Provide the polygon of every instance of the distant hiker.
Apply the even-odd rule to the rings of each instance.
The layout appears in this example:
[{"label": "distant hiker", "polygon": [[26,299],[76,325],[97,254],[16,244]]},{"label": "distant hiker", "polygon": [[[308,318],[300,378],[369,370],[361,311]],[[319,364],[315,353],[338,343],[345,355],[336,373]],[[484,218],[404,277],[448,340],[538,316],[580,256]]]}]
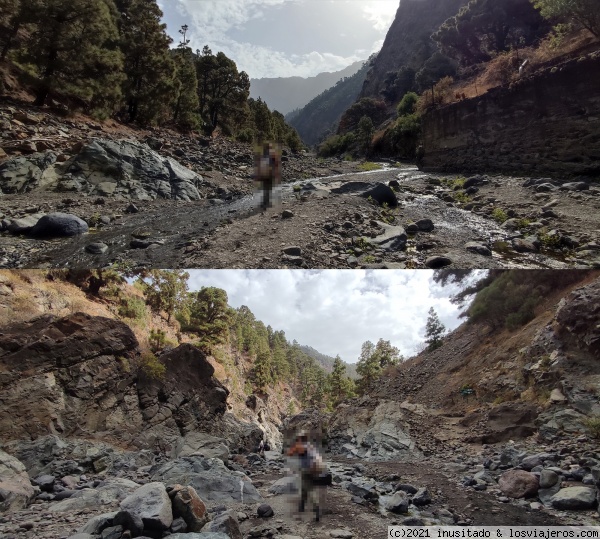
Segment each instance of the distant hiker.
[{"label": "distant hiker", "polygon": [[258,151],[255,151],[255,169],[254,178],[259,183],[263,193],[263,199],[260,207],[265,210],[273,206],[272,196],[274,188],[281,182],[281,150],[276,144],[265,142]]},{"label": "distant hiker", "polygon": [[287,452],[288,456],[298,456],[300,460],[301,490],[301,498],[299,508],[300,513],[305,511],[307,501],[312,503],[315,513],[316,521],[319,521],[321,513],[319,492],[317,487],[323,484],[328,484],[323,482],[322,477],[326,472],[326,468],[322,458],[314,445],[309,442],[305,431],[300,431],[297,436],[294,444]]},{"label": "distant hiker", "polygon": [[270,445],[267,440],[264,444],[264,451],[270,451],[271,449]]},{"label": "distant hiker", "polygon": [[263,439],[261,437],[261,439],[258,446],[258,454],[262,457],[264,457],[265,444]]}]

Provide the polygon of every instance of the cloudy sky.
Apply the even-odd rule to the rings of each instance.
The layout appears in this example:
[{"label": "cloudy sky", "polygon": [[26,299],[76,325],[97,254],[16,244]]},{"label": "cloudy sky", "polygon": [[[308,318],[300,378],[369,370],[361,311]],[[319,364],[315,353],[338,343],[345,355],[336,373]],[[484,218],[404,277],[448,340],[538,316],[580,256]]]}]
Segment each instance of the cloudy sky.
[{"label": "cloudy sky", "polygon": [[450,296],[458,290],[452,286],[442,288],[432,281],[433,271],[349,270],[306,271],[298,270],[188,270],[190,274],[189,286],[191,290],[198,290],[203,286],[214,286],[226,289],[231,307],[248,306],[258,319],[278,330],[284,330],[288,341],[296,340],[301,344],[311,346],[320,352],[332,356],[339,354],[342,359],[350,363],[357,362],[362,343],[368,340],[376,343],[379,338],[389,340],[408,358],[423,341],[428,309],[433,306],[444,325],[449,329],[454,329],[460,324],[458,307],[450,303]]},{"label": "cloudy sky", "polygon": [[186,23],[189,27],[188,37],[194,50],[202,49],[207,43],[214,53],[222,51],[236,62],[238,69],[246,71],[251,78],[301,76],[313,76],[321,72],[341,70],[356,61],[366,59],[371,53],[379,50],[399,5],[399,0],[158,0],[169,33],[176,43],[180,41],[179,28]]}]

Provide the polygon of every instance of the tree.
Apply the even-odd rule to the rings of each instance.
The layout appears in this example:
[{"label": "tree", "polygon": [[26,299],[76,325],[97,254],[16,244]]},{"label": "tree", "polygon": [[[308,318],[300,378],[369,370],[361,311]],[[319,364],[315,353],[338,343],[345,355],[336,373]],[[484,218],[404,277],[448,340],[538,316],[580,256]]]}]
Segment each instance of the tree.
[{"label": "tree", "polygon": [[380,338],[375,347],[374,354],[380,368],[383,369],[389,366],[395,366],[403,359],[398,348],[392,346],[390,342]]},{"label": "tree", "polygon": [[176,67],[169,48],[172,40],[166,33],[166,25],[161,22],[163,14],[155,0],[116,0],[121,17],[121,47],[125,56],[124,66],[127,77],[123,85],[127,113],[129,121],[150,124],[160,123],[168,118],[170,105],[172,101],[171,97],[177,89],[175,79]]},{"label": "tree", "polygon": [[334,360],[333,369],[328,378],[328,383],[331,403],[336,407],[340,402],[349,397],[353,394],[353,390],[354,382],[346,376],[346,366],[345,366],[338,354]]},{"label": "tree", "polygon": [[119,89],[122,79],[122,55],[116,47],[118,36],[116,13],[112,0],[47,0],[35,4],[36,12],[30,16],[35,28],[26,44],[17,51],[17,60],[35,79],[36,106],[44,105],[49,95],[55,93],[78,99],[91,106],[94,99],[104,107],[115,107],[121,95]]},{"label": "tree", "polygon": [[372,139],[374,132],[374,127],[372,119],[365,115],[360,120],[358,124],[357,131],[358,140],[361,146],[362,151],[366,153],[369,149]]},{"label": "tree", "polygon": [[151,270],[148,272],[144,272],[138,279],[144,293],[146,299],[146,303],[154,312],[159,313],[163,310],[167,315],[167,322],[170,322],[172,316],[176,311],[180,309],[186,297],[187,287],[188,273],[181,270]]},{"label": "tree", "polygon": [[541,15],[545,18],[550,19],[562,19],[567,20],[572,19],[591,32],[596,38],[600,37],[600,10],[597,0],[532,0],[534,7],[540,10]]},{"label": "tree", "polygon": [[507,51],[512,47],[529,45],[547,32],[548,26],[529,0],[470,0],[466,6],[462,7],[457,15],[446,20],[432,37],[438,44],[441,52],[459,61],[465,66],[489,60],[497,53]]},{"label": "tree", "polygon": [[361,377],[359,381],[359,388],[362,393],[366,391],[374,380],[379,376],[381,369],[379,361],[375,354],[375,346],[371,341],[366,341],[361,348],[361,353],[357,365],[357,374]]},{"label": "tree", "polygon": [[457,62],[437,51],[426,61],[417,73],[415,77],[415,82],[418,87],[419,91],[423,92],[429,89],[440,80],[445,77],[454,77],[457,72]]},{"label": "tree", "polygon": [[234,316],[234,311],[228,305],[228,299],[226,291],[215,287],[202,287],[199,292],[190,294],[191,300],[189,307],[187,319],[179,319],[182,324],[182,329],[197,334],[200,338],[198,346],[210,354],[212,347],[225,341],[229,330],[229,326]]},{"label": "tree", "polygon": [[393,103],[406,93],[412,90],[415,82],[415,70],[407,66],[402,66],[398,71],[389,71],[384,78],[384,87],[380,92],[388,102]]},{"label": "tree", "polygon": [[234,123],[239,123],[240,118],[244,116],[247,109],[247,100],[249,95],[250,81],[248,76],[244,71],[238,72],[236,64],[222,52],[213,55],[211,50],[206,45],[201,52],[197,50],[196,61],[196,68],[198,83],[198,94],[200,112],[207,134],[212,134],[218,125],[226,132],[231,134],[234,130]]},{"label": "tree", "polygon": [[200,125],[198,93],[197,95],[198,83],[193,54],[191,49],[187,47],[180,47],[172,52],[176,70],[177,92],[176,90],[173,108],[173,120],[180,128],[186,131],[197,130]]},{"label": "tree", "polygon": [[432,306],[429,310],[426,324],[425,341],[427,343],[429,352],[438,348],[442,345],[442,338],[445,332],[445,328]]}]

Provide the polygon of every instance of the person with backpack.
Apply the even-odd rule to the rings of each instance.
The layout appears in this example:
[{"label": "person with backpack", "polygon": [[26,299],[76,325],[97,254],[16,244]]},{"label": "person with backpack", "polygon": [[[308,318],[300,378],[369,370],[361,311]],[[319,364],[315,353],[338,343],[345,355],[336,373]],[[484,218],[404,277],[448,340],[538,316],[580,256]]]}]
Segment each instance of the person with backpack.
[{"label": "person with backpack", "polygon": [[321,483],[320,477],[327,471],[322,458],[315,446],[308,441],[308,437],[305,431],[300,431],[297,436],[294,444],[287,452],[287,456],[298,456],[300,461],[301,491],[301,498],[299,508],[299,512],[304,512],[306,507],[307,502],[311,503],[314,509],[317,523],[320,519],[321,513],[318,487]]},{"label": "person with backpack", "polygon": [[274,143],[265,142],[260,150],[255,152],[255,170],[254,177],[261,185],[263,193],[263,199],[260,207],[265,211],[273,205],[272,197],[274,189],[281,181],[281,151]]}]

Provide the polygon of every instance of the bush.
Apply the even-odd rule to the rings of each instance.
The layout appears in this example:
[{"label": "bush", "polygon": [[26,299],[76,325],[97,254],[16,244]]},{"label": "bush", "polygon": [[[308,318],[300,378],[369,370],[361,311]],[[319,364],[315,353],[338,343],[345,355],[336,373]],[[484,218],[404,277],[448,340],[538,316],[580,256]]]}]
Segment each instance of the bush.
[{"label": "bush", "polygon": [[141,355],[139,362],[139,365],[141,369],[145,374],[151,378],[156,379],[162,379],[166,372],[166,368],[152,352],[146,352]]},{"label": "bush", "polygon": [[582,422],[592,437],[596,439],[600,439],[600,416],[596,415],[585,420]]},{"label": "bush", "polygon": [[505,211],[500,208],[495,208],[492,212],[491,216],[494,220],[500,224],[504,223],[508,218],[508,216]]},{"label": "bush", "polygon": [[355,134],[351,132],[344,135],[335,135],[325,140],[318,148],[318,155],[322,157],[328,157],[345,153],[356,140]]},{"label": "bush", "polygon": [[397,113],[399,117],[406,116],[410,115],[414,113],[416,109],[416,105],[418,101],[419,97],[416,93],[412,92],[407,92],[403,97],[397,107]]},{"label": "bush", "polygon": [[254,134],[252,129],[246,128],[247,129],[243,129],[237,134],[236,139],[241,142],[250,143],[254,140]]},{"label": "bush", "polygon": [[136,296],[122,298],[118,311],[119,316],[135,320],[141,320],[145,319],[147,312],[147,308],[144,299]]}]

